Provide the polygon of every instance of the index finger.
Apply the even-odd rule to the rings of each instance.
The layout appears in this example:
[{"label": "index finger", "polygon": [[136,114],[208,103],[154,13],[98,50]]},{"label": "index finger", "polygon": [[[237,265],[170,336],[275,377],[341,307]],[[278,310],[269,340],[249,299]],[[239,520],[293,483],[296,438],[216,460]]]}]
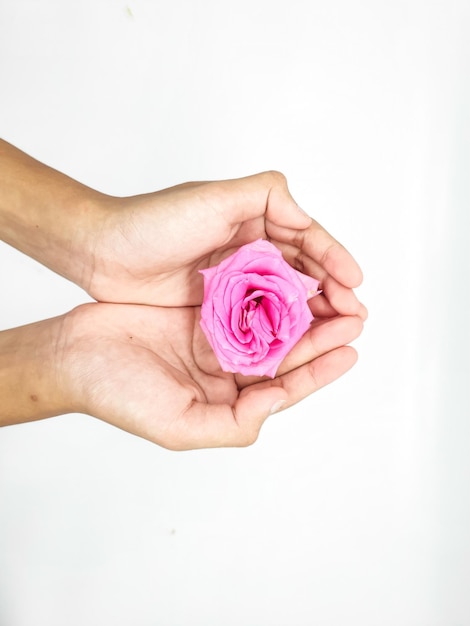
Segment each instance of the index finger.
[{"label": "index finger", "polygon": [[353,288],[358,287],[362,281],[362,272],[358,264],[349,252],[315,220],[311,219],[310,225],[304,229],[289,228],[270,222],[266,224],[267,233],[271,238],[294,246],[317,263],[331,276],[346,287]]},{"label": "index finger", "polygon": [[211,183],[212,186],[219,185],[219,193],[224,201],[219,204],[232,225],[239,224],[245,221],[263,217],[265,221],[265,230],[268,237],[284,243],[293,245],[320,265],[329,274],[344,286],[352,288],[359,286],[362,281],[362,273],[357,263],[348,251],[317,222],[307,215],[296,203],[289,191],[286,178],[281,172],[269,171],[242,178]]}]

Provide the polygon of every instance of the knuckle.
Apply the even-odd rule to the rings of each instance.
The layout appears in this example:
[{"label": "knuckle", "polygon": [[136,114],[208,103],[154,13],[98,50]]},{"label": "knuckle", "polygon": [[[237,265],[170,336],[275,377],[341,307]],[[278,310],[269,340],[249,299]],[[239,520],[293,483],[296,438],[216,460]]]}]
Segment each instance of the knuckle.
[{"label": "knuckle", "polygon": [[306,241],[306,237],[307,239],[309,230],[305,231],[299,230],[294,233],[293,245],[299,250],[298,254],[299,260],[305,258],[305,256],[302,251],[304,248]]},{"label": "knuckle", "polygon": [[318,337],[316,333],[311,328],[310,331],[307,331],[306,336],[309,342],[310,346],[311,354],[315,355],[314,359],[315,358],[321,354],[321,351],[319,345]]},{"label": "knuckle", "polygon": [[322,255],[320,263],[324,267],[326,263],[327,263],[333,252],[333,251],[337,250],[340,244],[339,245],[337,242],[333,242],[327,246]]},{"label": "knuckle", "polygon": [[237,439],[236,446],[244,448],[249,447],[256,443],[259,435],[259,429],[250,428],[249,430],[244,430],[238,433]]},{"label": "knuckle", "polygon": [[294,269],[295,269],[300,272],[305,272],[305,265],[304,261],[305,257],[304,253],[299,249],[295,257],[294,256],[293,265]]},{"label": "knuckle", "polygon": [[315,361],[314,361],[310,363],[309,372],[312,383],[312,391],[314,392],[321,388],[323,386],[319,381],[316,369],[316,365]]},{"label": "knuckle", "polygon": [[287,186],[287,180],[285,175],[281,172],[277,170],[268,170],[270,171],[266,172],[267,176],[271,179],[274,185],[283,186]]}]

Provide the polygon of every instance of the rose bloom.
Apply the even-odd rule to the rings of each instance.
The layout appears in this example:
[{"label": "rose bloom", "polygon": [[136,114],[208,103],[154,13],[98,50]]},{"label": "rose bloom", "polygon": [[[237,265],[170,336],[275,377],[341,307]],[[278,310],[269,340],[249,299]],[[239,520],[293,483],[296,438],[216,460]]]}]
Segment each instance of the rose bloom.
[{"label": "rose bloom", "polygon": [[201,326],[224,371],[249,375],[274,377],[281,362],[309,327],[313,316],[306,301],[318,293],[318,281],[293,269],[283,258],[280,250],[266,240],[261,239],[245,245],[218,265],[201,271],[204,277],[204,298],[201,310]]}]

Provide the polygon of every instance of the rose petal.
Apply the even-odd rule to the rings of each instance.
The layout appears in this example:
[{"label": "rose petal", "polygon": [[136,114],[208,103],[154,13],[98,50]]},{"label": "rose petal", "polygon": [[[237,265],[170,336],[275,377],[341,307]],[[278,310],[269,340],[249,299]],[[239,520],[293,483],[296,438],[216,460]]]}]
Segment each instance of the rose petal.
[{"label": "rose petal", "polygon": [[204,300],[201,309],[201,326],[224,371],[237,372],[247,375],[266,375],[274,377],[280,363],[308,328],[313,318],[307,303],[308,299],[318,292],[318,281],[297,271],[284,260],[280,251],[266,240],[259,240],[244,246],[217,266],[200,271],[204,277]]}]

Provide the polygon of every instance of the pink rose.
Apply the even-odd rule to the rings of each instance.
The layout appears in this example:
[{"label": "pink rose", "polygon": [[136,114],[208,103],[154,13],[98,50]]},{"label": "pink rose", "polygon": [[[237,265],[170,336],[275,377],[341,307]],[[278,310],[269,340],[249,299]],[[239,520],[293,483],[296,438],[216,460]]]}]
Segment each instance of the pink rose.
[{"label": "pink rose", "polygon": [[318,281],[293,269],[283,258],[280,250],[266,240],[261,239],[244,246],[218,265],[201,271],[204,276],[204,299],[201,311],[201,326],[224,371],[246,375],[269,376],[273,379],[280,363],[309,327],[313,317],[307,303],[308,299],[317,294]]}]

